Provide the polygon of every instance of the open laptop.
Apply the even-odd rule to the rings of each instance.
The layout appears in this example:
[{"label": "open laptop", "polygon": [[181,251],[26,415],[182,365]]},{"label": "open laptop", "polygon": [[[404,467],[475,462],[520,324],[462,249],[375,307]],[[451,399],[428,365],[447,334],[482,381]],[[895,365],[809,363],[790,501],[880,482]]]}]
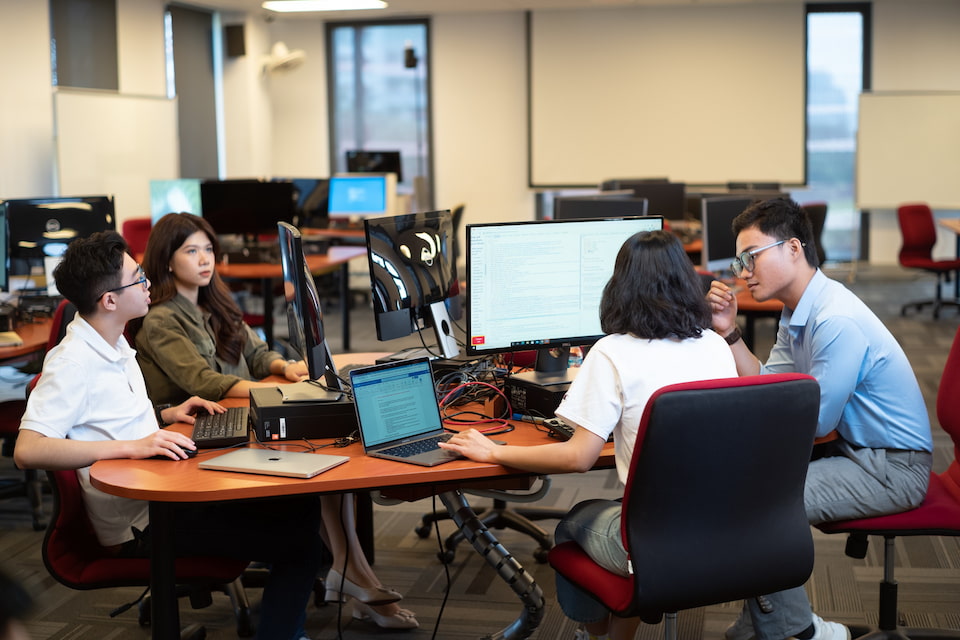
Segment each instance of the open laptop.
[{"label": "open laptop", "polygon": [[280,451],[269,449],[244,448],[235,450],[216,457],[201,461],[198,466],[202,469],[216,470],[299,478],[311,478],[325,471],[348,461],[349,456],[343,456],[305,452]]},{"label": "open laptop", "polygon": [[451,437],[444,431],[429,358],[423,357],[414,359],[397,361],[351,370],[350,376],[359,429],[365,453],[371,456],[406,462],[423,466],[433,466],[459,458],[458,454],[439,448],[435,442]]}]

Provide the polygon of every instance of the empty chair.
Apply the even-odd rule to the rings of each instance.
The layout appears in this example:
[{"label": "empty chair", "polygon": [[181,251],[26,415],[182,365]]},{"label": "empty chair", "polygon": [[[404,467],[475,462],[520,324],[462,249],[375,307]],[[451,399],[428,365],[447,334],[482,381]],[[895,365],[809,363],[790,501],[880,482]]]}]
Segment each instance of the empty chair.
[{"label": "empty chair", "polygon": [[[902,236],[902,244],[899,254],[899,263],[904,267],[924,270],[935,274],[937,278],[935,297],[931,299],[912,302],[902,305],[901,314],[906,315],[907,309],[912,308],[919,310],[926,306],[933,306],[933,318],[938,318],[940,310],[943,306],[960,307],[960,281],[955,280],[960,274],[960,259],[938,260],[933,258],[932,250],[936,242],[936,231],[933,213],[928,205],[922,203],[902,204],[898,209],[898,220]],[[941,285],[943,281],[950,282],[951,272],[955,283],[954,299],[945,300],[942,298]]]},{"label": "empty chair", "polygon": [[[814,548],[803,500],[803,491],[819,410],[819,385],[814,378],[800,374],[778,374],[682,383],[664,387],[652,395],[642,417],[623,498],[621,532],[634,572],[626,578],[601,568],[574,541],[556,545],[549,554],[549,563],[563,576],[620,617],[640,617],[646,623],[656,623],[666,614],[665,636],[676,637],[675,614],[679,610],[759,596],[802,585],[812,572]],[[772,415],[777,415],[778,429],[769,428]]]},{"label": "empty chair", "polygon": [[121,226],[121,235],[130,247],[130,252],[134,257],[142,256],[146,249],[147,242],[152,226],[152,219],[148,217],[143,217],[139,218],[131,218],[124,221]]}]

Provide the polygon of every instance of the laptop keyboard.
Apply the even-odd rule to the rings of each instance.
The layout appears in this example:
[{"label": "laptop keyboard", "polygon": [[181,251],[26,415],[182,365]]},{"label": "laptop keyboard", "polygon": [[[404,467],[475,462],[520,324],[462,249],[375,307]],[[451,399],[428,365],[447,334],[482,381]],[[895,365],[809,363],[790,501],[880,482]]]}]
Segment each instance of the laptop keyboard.
[{"label": "laptop keyboard", "polygon": [[420,454],[439,449],[437,442],[444,442],[450,439],[451,434],[447,433],[423,439],[382,450],[378,453],[407,458],[413,457]]},{"label": "laptop keyboard", "polygon": [[249,438],[249,407],[229,407],[225,413],[203,414],[197,415],[193,430],[192,437],[198,448],[214,448],[225,447],[247,442]]}]

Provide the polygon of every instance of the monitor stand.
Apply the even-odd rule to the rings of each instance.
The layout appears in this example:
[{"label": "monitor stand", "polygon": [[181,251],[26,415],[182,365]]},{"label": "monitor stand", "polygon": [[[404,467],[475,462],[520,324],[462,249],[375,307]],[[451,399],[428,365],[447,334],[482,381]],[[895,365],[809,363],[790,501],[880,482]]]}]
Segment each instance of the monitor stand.
[{"label": "monitor stand", "polygon": [[558,347],[537,349],[535,370],[511,374],[510,377],[545,387],[568,384],[576,377],[577,370],[568,368],[570,352],[570,346],[562,346]]}]

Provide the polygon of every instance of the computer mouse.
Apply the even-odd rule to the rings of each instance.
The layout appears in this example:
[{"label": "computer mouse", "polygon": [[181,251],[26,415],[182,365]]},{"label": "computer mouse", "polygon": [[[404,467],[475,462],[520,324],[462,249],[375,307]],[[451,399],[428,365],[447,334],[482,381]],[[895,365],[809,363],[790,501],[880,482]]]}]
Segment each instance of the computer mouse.
[{"label": "computer mouse", "polygon": [[[176,460],[165,455],[160,454],[153,456],[146,459],[155,460],[165,460],[176,461]],[[197,449],[183,449],[187,456],[187,460],[193,458],[197,455],[198,451]]]}]

